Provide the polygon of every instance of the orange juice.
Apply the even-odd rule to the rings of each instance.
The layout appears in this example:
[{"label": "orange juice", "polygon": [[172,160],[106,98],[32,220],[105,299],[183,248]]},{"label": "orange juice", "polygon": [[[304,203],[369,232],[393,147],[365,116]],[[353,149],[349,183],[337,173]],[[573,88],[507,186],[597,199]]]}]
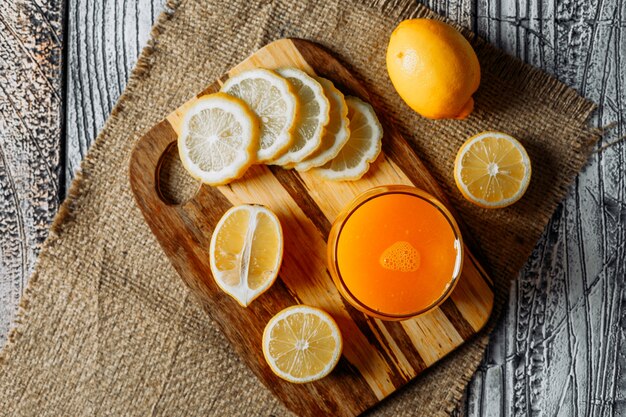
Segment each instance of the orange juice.
[{"label": "orange juice", "polygon": [[463,245],[458,226],[449,212],[437,199],[422,191],[408,186],[386,186],[372,189],[357,198],[336,220],[331,230],[328,247],[329,265],[332,276],[341,293],[353,306],[366,313],[383,319],[398,320],[413,317],[437,306],[449,295],[461,271]]}]

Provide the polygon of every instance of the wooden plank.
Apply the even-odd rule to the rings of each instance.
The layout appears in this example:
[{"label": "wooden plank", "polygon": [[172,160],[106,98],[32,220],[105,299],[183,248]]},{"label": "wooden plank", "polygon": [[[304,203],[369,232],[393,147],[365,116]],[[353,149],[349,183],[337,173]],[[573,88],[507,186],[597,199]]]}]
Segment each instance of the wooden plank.
[{"label": "wooden plank", "polygon": [[418,2],[426,6],[435,12],[450,19],[455,22],[463,26],[468,27],[472,25],[474,9],[475,9],[475,0],[419,0]]},{"label": "wooden plank", "polygon": [[[419,187],[434,193],[443,192],[392,125],[385,125],[384,152],[371,167],[367,175],[357,182],[323,182],[313,173],[294,173],[259,165],[252,166],[243,178],[224,186],[215,187],[203,186],[193,199],[177,206],[162,201],[156,180],[162,155],[169,151],[180,133],[184,111],[194,105],[199,98],[192,98],[151,129],[136,145],[130,163],[131,188],[148,224],[183,280],[199,298],[205,310],[215,321],[247,365],[291,410],[302,416],[335,415],[354,416],[372,406],[415,377],[420,371],[436,362],[474,335],[488,321],[494,296],[479,266],[469,261],[472,257],[466,246],[467,259],[454,296],[447,301],[448,309],[436,308],[426,314],[401,322],[399,327],[391,329],[363,315],[344,301],[327,271],[326,248],[328,225],[335,220],[340,210],[360,193],[377,185],[400,183]],[[285,253],[278,282],[245,310],[226,296],[209,277],[208,244],[212,230],[226,207],[252,202],[262,204],[273,210],[281,221],[285,238]],[[335,318],[344,337],[343,360],[329,376],[314,383],[295,385],[277,378],[268,368],[259,349],[262,332],[269,318],[286,306],[301,303],[322,308]],[[228,72],[229,77],[257,65],[270,69],[293,66],[330,78],[347,93],[370,101],[367,90],[329,53],[309,41],[282,39],[266,45]],[[225,77],[204,90],[198,97],[217,91]],[[291,192],[296,185],[291,183],[303,184],[301,190],[307,197]]]},{"label": "wooden plank", "polygon": [[551,73],[600,105],[592,121],[598,128],[617,122],[608,132],[599,147],[609,146],[592,156],[589,165],[579,176],[567,199],[555,215],[517,282],[512,287],[507,311],[492,340],[488,353],[470,388],[466,408],[469,416],[550,415],[555,416],[592,415],[626,415],[626,396],[625,357],[626,325],[624,318],[626,211],[626,143],[609,144],[625,136],[626,80],[626,3],[622,0],[559,2],[548,0],[517,1],[513,0],[478,0],[475,31],[507,51]]},{"label": "wooden plank", "polygon": [[66,144],[66,187],[68,187],[86,152],[95,139],[123,90],[141,51],[149,38],[151,27],[158,15],[162,10],[166,0],[114,0],[110,1],[94,0],[67,0],[68,13],[67,36],[67,112],[65,116],[67,125]]},{"label": "wooden plank", "polygon": [[21,295],[32,271],[41,246],[48,233],[48,227],[58,207],[60,163],[61,109],[61,73],[62,1],[41,1],[19,0],[1,2],[0,13],[0,347],[4,343]]}]

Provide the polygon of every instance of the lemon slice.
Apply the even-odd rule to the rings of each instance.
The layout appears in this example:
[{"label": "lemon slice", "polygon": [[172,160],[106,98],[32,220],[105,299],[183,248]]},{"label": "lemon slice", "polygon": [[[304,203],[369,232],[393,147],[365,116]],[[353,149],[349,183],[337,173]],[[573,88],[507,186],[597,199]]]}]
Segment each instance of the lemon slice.
[{"label": "lemon slice", "polygon": [[377,157],[381,150],[383,130],[371,105],[355,97],[346,97],[350,127],[350,134],[348,140],[335,157],[324,165],[312,171],[324,178],[330,180],[356,180],[362,177],[367,171],[370,165]]},{"label": "lemon slice", "polygon": [[223,184],[241,176],[245,171],[255,160],[259,139],[259,128],[258,119],[246,104],[241,100],[222,93],[217,93],[200,98],[184,115],[182,124],[181,133],[178,139],[178,148],[180,157],[184,166],[191,176],[207,184],[214,185]]},{"label": "lemon slice", "polygon": [[320,147],[316,151],[301,162],[295,164],[295,169],[299,171],[305,171],[312,168],[322,166],[336,156],[347,141],[350,134],[348,114],[348,108],[344,96],[333,84],[330,80],[320,77],[314,77],[321,85],[330,104],[329,122],[325,129]]},{"label": "lemon slice", "polygon": [[218,286],[237,301],[241,306],[246,307],[273,284],[277,276],[282,261],[283,249],[283,238],[280,222],[274,213],[265,207],[258,205],[240,205],[229,209],[219,221],[212,235],[210,246],[210,265],[213,276]]},{"label": "lemon slice", "polygon": [[289,82],[272,71],[264,69],[253,69],[239,74],[227,80],[220,90],[244,100],[257,115],[261,121],[260,142],[257,158],[258,162],[265,162],[273,159],[284,153],[291,145],[294,139],[293,132],[299,117],[299,105],[293,88]]},{"label": "lemon slice", "polygon": [[525,192],[529,184],[531,176],[531,163],[526,151],[519,141],[505,133],[488,131],[479,134],[467,140],[460,149],[455,160],[454,175],[457,186],[464,197],[468,200],[484,208],[499,208],[508,206],[519,200]]},{"label": "lemon slice", "polygon": [[265,328],[263,336],[263,354],[272,371],[281,378],[294,383],[305,383],[320,379],[328,375],[339,361],[342,349],[342,338],[339,328],[331,316],[319,309],[303,305],[297,305],[282,310],[269,321]]},{"label": "lemon slice", "polygon": [[294,131],[294,141],[288,151],[271,163],[277,165],[286,165],[301,161],[314,152],[320,147],[325,128],[329,121],[330,104],[320,83],[299,69],[291,68],[277,69],[278,74],[287,79],[293,86],[300,104],[300,116]]}]

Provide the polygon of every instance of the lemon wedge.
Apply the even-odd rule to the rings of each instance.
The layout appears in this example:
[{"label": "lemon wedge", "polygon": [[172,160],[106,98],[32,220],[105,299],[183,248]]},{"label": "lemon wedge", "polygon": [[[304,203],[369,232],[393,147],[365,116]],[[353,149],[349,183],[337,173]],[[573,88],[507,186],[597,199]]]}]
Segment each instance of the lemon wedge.
[{"label": "lemon wedge", "polygon": [[468,200],[484,208],[500,208],[508,206],[519,200],[524,194],[530,182],[531,174],[531,163],[526,151],[519,141],[506,133],[486,131],[479,134],[467,140],[460,149],[455,160],[454,175],[457,186],[464,197]]},{"label": "lemon wedge", "polygon": [[349,139],[334,158],[321,167],[312,170],[324,179],[333,180],[356,180],[360,178],[368,171],[370,164],[377,158],[381,151],[383,129],[371,105],[355,97],[346,97],[350,130]]},{"label": "lemon wedge", "polygon": [[184,115],[180,135],[178,139],[178,150],[183,165],[191,176],[207,184],[214,185],[223,184],[241,176],[250,165],[254,162],[259,141],[259,128],[258,119],[247,105],[241,100],[222,93],[217,93],[200,98]]},{"label": "lemon wedge", "polygon": [[235,299],[241,306],[246,307],[272,285],[276,278],[282,261],[283,249],[283,238],[281,225],[276,215],[267,208],[259,205],[240,205],[229,209],[219,221],[213,233],[210,245],[210,265],[214,280],[220,288]]},{"label": "lemon wedge", "polygon": [[329,121],[330,104],[320,83],[301,70],[294,68],[277,69],[277,73],[288,80],[293,86],[300,105],[300,116],[294,131],[294,141],[290,148],[281,156],[272,162],[272,164],[285,166],[302,160],[314,152],[320,147],[326,126]]},{"label": "lemon wedge", "polygon": [[258,162],[266,162],[276,158],[286,152],[294,141],[294,130],[299,117],[299,105],[293,88],[289,82],[274,72],[266,69],[253,69],[241,73],[227,80],[222,87],[221,91],[241,99],[247,103],[260,120],[260,143],[257,158]]},{"label": "lemon wedge", "polygon": [[340,331],[336,323],[330,315],[320,309],[303,305],[297,305],[282,310],[269,321],[264,330],[262,343],[264,356],[272,371],[281,378],[294,383],[305,383],[320,379],[328,375],[334,368],[340,359],[342,348],[342,339]]},{"label": "lemon wedge", "polygon": [[320,146],[315,152],[299,163],[295,164],[295,169],[299,171],[304,171],[323,165],[335,157],[348,140],[350,134],[348,114],[348,108],[344,96],[334,85],[331,81],[322,77],[315,77],[322,87],[324,92],[330,103],[329,122],[326,126]]}]

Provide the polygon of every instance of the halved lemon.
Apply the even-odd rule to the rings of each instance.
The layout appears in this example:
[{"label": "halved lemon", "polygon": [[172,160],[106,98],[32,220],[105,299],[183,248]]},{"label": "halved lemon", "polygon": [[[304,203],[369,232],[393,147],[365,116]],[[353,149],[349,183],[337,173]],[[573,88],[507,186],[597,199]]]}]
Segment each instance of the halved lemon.
[{"label": "halved lemon", "polygon": [[344,96],[334,85],[331,81],[322,77],[314,77],[321,85],[330,104],[329,122],[325,129],[320,146],[315,152],[299,163],[295,164],[295,169],[299,171],[305,171],[312,168],[322,166],[336,156],[348,140],[350,133],[348,114],[348,108]]},{"label": "halved lemon", "polygon": [[350,127],[350,136],[345,144],[334,158],[321,167],[311,170],[324,178],[330,180],[356,180],[360,178],[368,171],[370,164],[377,158],[381,151],[383,129],[371,105],[355,97],[346,97]]},{"label": "halved lemon", "polygon": [[255,162],[259,139],[259,126],[258,119],[245,102],[239,99],[223,93],[216,93],[201,98],[184,114],[180,135],[178,139],[178,148],[180,157],[184,166],[191,176],[207,184],[214,185],[219,185],[240,177],[251,164]]},{"label": "halved lemon", "polygon": [[484,208],[501,208],[513,204],[522,197],[529,185],[531,176],[531,163],[526,151],[519,141],[507,134],[499,132],[487,131],[479,134],[467,140],[460,149],[455,160],[454,175],[457,186],[464,197],[468,200]]},{"label": "halved lemon", "polygon": [[326,126],[329,122],[329,116],[330,104],[320,83],[301,70],[294,68],[277,69],[277,73],[288,80],[293,86],[300,105],[300,117],[296,124],[294,132],[294,141],[290,148],[282,155],[270,163],[277,165],[286,165],[301,161],[314,152],[320,147]]},{"label": "halved lemon", "polygon": [[227,80],[222,87],[221,91],[239,98],[246,102],[259,118],[261,123],[260,136],[260,143],[257,158],[259,162],[265,162],[276,158],[284,153],[290,147],[294,140],[293,134],[296,124],[299,119],[299,106],[294,89],[288,81],[274,72],[266,69],[253,69],[241,73]]},{"label": "halved lemon", "polygon": [[283,249],[283,238],[281,225],[276,215],[266,207],[258,205],[240,205],[229,209],[218,222],[212,236],[210,246],[210,265],[213,276],[218,286],[237,301],[241,306],[246,307],[272,285],[276,278],[282,261]]},{"label": "halved lemon", "polygon": [[272,371],[281,378],[294,383],[305,383],[320,379],[328,375],[338,363],[342,350],[342,339],[340,331],[336,323],[330,315],[320,309],[303,305],[297,305],[282,310],[269,321],[265,328],[263,336],[263,354]]}]

